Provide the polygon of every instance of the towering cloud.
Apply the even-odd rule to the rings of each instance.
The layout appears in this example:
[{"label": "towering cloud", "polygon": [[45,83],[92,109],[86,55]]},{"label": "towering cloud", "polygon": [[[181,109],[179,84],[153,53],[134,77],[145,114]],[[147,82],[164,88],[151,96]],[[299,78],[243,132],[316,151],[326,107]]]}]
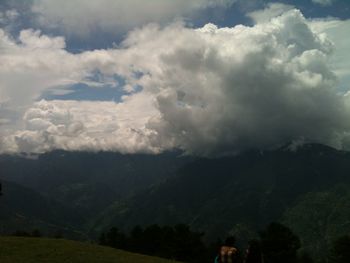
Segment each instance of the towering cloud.
[{"label": "towering cloud", "polygon": [[[124,96],[121,103],[108,102],[41,101],[29,108],[24,115],[25,128],[6,135],[0,144],[2,151],[13,151],[41,152],[59,148],[70,150],[112,150],[126,152],[157,152],[168,149],[179,148],[189,153],[203,155],[217,155],[231,153],[253,148],[265,149],[300,138],[341,147],[350,129],[349,110],[346,96],[339,95],[336,89],[337,83],[336,75],[329,68],[329,58],[333,51],[333,45],[325,35],[311,29],[308,22],[298,10],[292,9],[274,18],[264,20],[251,27],[239,25],[232,28],[219,28],[212,24],[196,29],[187,28],[179,22],[164,28],[151,24],[131,32],[118,49],[99,50],[72,55],[63,49],[63,41],[59,38],[48,38],[32,31],[21,33],[22,44],[13,43],[11,49],[21,51],[20,62],[27,61],[27,67],[31,70],[37,69],[53,76],[46,86],[68,80],[74,82],[84,81],[95,70],[106,76],[118,75],[126,83],[122,88],[129,92],[140,86],[141,91]],[[45,50],[51,59],[32,57],[33,50]],[[3,35],[3,41],[10,41]],[[44,65],[50,61],[50,68]]]}]

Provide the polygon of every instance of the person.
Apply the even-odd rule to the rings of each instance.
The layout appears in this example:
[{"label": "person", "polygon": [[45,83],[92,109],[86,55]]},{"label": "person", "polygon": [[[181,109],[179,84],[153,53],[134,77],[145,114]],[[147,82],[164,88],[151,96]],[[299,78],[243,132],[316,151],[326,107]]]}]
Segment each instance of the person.
[{"label": "person", "polygon": [[235,239],[235,238],[231,236],[226,239],[224,245],[220,247],[220,251],[219,252],[215,259],[215,263],[235,263],[237,262],[237,258],[238,250],[234,247]]}]

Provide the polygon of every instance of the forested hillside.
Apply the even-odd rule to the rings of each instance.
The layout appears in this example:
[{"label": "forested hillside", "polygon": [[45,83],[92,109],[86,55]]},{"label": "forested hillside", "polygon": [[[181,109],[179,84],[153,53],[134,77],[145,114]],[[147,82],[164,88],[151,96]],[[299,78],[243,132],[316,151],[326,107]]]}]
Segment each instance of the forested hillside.
[{"label": "forested hillside", "polygon": [[137,225],[146,226],[155,224],[166,225],[186,224],[196,231],[204,232],[206,240],[211,241],[230,233],[236,236],[240,244],[244,244],[270,223],[274,221],[280,221],[287,225],[301,238],[302,246],[313,253],[319,253],[344,231],[350,230],[349,220],[350,210],[350,153],[336,150],[326,146],[315,144],[308,144],[296,149],[286,146],[276,150],[266,151],[251,151],[234,156],[213,159],[181,157],[179,153],[171,153],[160,155],[136,155],[132,156],[108,153],[78,153],[54,152],[40,156],[36,159],[11,156],[0,157],[1,171],[1,178],[17,182],[15,184],[3,181],[4,195],[1,199],[2,214],[1,219],[6,231],[18,229],[30,231],[37,227],[48,234],[58,230],[47,226],[53,225],[69,237],[97,239],[100,233],[116,226],[123,231],[129,231]]}]

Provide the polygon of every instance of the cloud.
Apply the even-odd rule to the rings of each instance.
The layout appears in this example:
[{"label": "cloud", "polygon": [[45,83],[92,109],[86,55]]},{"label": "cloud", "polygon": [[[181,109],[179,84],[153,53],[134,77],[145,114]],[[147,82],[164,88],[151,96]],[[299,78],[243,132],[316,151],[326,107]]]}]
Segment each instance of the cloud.
[{"label": "cloud", "polygon": [[114,57],[115,51],[99,50],[74,54],[70,53],[65,50],[66,45],[64,37],[58,37],[43,35],[40,31],[36,31],[32,29],[22,30],[17,39],[13,37],[0,28],[0,59],[2,63],[0,65],[0,112],[3,118],[10,118],[10,115],[14,117],[18,113],[23,112],[48,89],[68,86],[79,83],[88,83],[89,85],[98,87],[102,85],[101,81],[111,81],[109,77],[93,80],[92,77],[96,74],[96,70],[101,69],[111,76],[118,71],[118,67]]},{"label": "cloud", "polygon": [[336,1],[334,0],[312,0],[313,3],[322,5],[323,6],[327,6],[331,5]]},{"label": "cloud", "polygon": [[220,6],[230,6],[235,0],[175,0],[127,0],[102,0],[98,1],[84,0],[59,1],[53,0],[34,0],[33,11],[38,14],[38,21],[43,26],[56,27],[64,29],[68,33],[83,36],[87,36],[92,32],[99,30],[111,33],[122,32],[126,31],[134,27],[142,25],[146,23],[155,22],[161,23],[164,22],[168,23],[179,17],[189,16],[198,11],[209,7]]},{"label": "cloud", "polygon": [[[340,82],[338,89],[343,92],[349,89],[350,75],[350,55],[350,40],[343,37],[350,34],[350,20],[342,20],[332,17],[327,18],[318,18],[308,19],[307,23],[310,28],[319,35],[325,34],[327,38],[335,44],[334,52],[330,57],[330,67],[336,74]],[[268,22],[272,19],[294,8],[293,6],[280,3],[268,3],[264,9],[251,12],[246,14],[249,17],[256,23],[263,23]],[[330,3],[335,1],[324,1]]]},{"label": "cloud", "polygon": [[[114,51],[99,50],[77,54],[68,53],[65,49],[66,45],[63,37],[58,37],[43,35],[40,31],[36,31],[32,29],[22,30],[19,34],[18,38],[14,38],[5,31],[0,28],[0,117],[3,121],[0,122],[1,134],[4,130],[3,123],[16,123],[21,126],[19,116],[23,114],[43,93],[49,89],[70,86],[77,83],[89,83],[92,87],[95,83],[97,88],[102,85],[100,81],[110,80],[109,78],[94,80],[91,79],[99,68],[106,71],[113,61],[112,55]],[[110,69],[111,75],[116,71]]]},{"label": "cloud", "polygon": [[24,116],[25,129],[19,131],[9,136],[2,142],[2,146],[7,148],[7,152],[22,152],[41,153],[57,149],[62,149],[72,151],[116,151],[124,153],[133,153],[138,152],[157,153],[160,149],[151,146],[149,140],[149,136],[153,132],[145,128],[145,125],[152,116],[157,116],[158,113],[154,110],[149,99],[144,99],[145,94],[139,94],[132,97],[132,100],[126,99],[123,103],[119,104],[112,102],[67,101],[47,101],[43,100],[34,104],[33,107],[27,110]]},{"label": "cloud", "polygon": [[5,109],[12,110],[19,110],[31,105],[36,98],[48,87],[63,84],[74,80],[82,78],[83,72],[79,71],[77,66],[71,63],[73,57],[64,50],[65,45],[63,37],[55,37],[41,36],[39,31],[29,30],[24,30],[20,33],[18,41],[7,34],[4,30],[0,29],[0,59],[2,62],[0,66],[0,112],[3,113]]},{"label": "cloud", "polygon": [[4,28],[5,30],[9,31],[13,30],[14,25],[18,24],[17,23],[17,21],[20,15],[18,11],[15,9],[1,9],[1,6],[0,9],[0,28]]},{"label": "cloud", "polygon": [[[157,96],[158,107],[161,113],[161,119],[150,124],[166,141],[172,141],[174,145],[196,154],[216,154],[232,152],[252,148],[265,148],[302,137],[325,143],[332,143],[338,133],[342,133],[348,126],[346,111],[341,98],[337,96],[334,89],[336,78],[327,65],[327,57],[332,49],[331,44],[324,38],[313,33],[299,11],[292,10],[277,18],[272,19],[270,23],[260,24],[253,27],[238,26],[231,29],[219,29],[209,24],[196,35],[188,36],[187,43],[194,43],[183,48],[181,44],[163,58],[163,75],[161,79],[165,80],[161,94]],[[326,110],[322,105],[328,105]],[[177,36],[185,34],[173,34]]]},{"label": "cloud", "polygon": [[339,79],[340,84],[339,89],[343,92],[349,90],[350,76],[350,39],[344,36],[350,35],[350,19],[346,20],[341,20],[334,18],[327,19],[314,19],[309,21],[309,24],[312,29],[319,34],[324,34],[335,43],[336,47],[335,48],[334,53],[330,59],[330,65],[331,69],[335,72]]},{"label": "cloud", "polygon": [[[212,24],[196,29],[187,28],[179,22],[163,28],[154,23],[131,31],[121,45],[113,49],[92,51],[75,54],[64,51],[64,39],[44,36],[33,30],[21,32],[20,43],[13,41],[3,32],[0,43],[10,51],[1,53],[1,59],[6,61],[0,71],[7,78],[24,79],[16,85],[11,86],[14,90],[27,88],[31,98],[49,87],[67,82],[81,82],[97,70],[105,77],[117,75],[125,80],[124,90],[131,90],[135,87],[142,87],[141,91],[124,96],[121,103],[107,102],[41,101],[31,106],[28,99],[21,129],[10,130],[0,141],[0,149],[4,152],[42,152],[54,149],[79,150],[109,150],[125,152],[157,152],[176,148],[195,155],[219,155],[237,152],[253,148],[264,149],[295,140],[303,139],[341,147],[350,129],[348,96],[337,94],[337,78],[328,64],[335,46],[324,34],[314,29],[298,10],[293,9],[251,27],[240,25],[230,28],[219,28]],[[6,95],[13,101],[18,101],[19,94],[17,90],[15,95]],[[9,89],[1,89],[5,94],[9,94]],[[17,76],[12,75],[14,70],[18,72]]]},{"label": "cloud", "polygon": [[5,25],[6,25],[13,21],[17,19],[19,15],[18,11],[14,9],[9,9],[11,10],[1,11],[0,12],[0,24]]},{"label": "cloud", "polygon": [[268,3],[265,9],[253,11],[254,12],[247,13],[247,16],[251,18],[255,23],[262,23],[267,22],[271,19],[280,15],[294,8],[292,5],[289,5],[281,3]]}]

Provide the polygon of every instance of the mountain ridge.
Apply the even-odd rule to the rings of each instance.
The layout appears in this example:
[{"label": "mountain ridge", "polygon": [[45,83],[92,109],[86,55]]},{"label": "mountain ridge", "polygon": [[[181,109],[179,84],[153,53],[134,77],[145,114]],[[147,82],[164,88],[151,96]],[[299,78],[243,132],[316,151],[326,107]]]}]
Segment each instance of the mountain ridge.
[{"label": "mountain ridge", "polygon": [[[39,183],[30,185],[32,190],[43,196],[54,200],[78,218],[73,222],[65,222],[77,231],[84,233],[95,239],[102,231],[114,226],[124,231],[128,231],[136,225],[146,226],[154,224],[171,225],[182,223],[189,225],[193,230],[205,232],[207,240],[213,240],[231,233],[239,237],[241,243],[245,242],[272,221],[286,222],[300,235],[308,220],[300,215],[312,210],[312,204],[320,204],[328,212],[334,200],[350,200],[350,195],[344,190],[341,196],[333,194],[340,184],[346,189],[350,189],[350,153],[319,144],[305,144],[292,150],[287,145],[274,150],[265,151],[251,150],[239,155],[216,158],[208,158],[180,157],[176,154],[128,156],[111,153],[82,153],[58,152],[48,154],[38,160],[31,160],[20,158],[7,163],[8,157],[0,156],[1,178],[10,178],[15,173],[17,182],[29,174],[21,183],[25,185],[31,177]],[[308,236],[303,239],[315,244],[319,241],[306,231]],[[331,233],[339,233],[339,229],[329,228]],[[28,163],[38,165],[40,169],[31,167]],[[347,209],[341,219],[346,220]],[[45,185],[40,192],[40,184]],[[110,162],[111,167],[103,165]],[[330,239],[319,242],[328,243]],[[319,199],[323,196],[331,196],[327,198]]]}]

